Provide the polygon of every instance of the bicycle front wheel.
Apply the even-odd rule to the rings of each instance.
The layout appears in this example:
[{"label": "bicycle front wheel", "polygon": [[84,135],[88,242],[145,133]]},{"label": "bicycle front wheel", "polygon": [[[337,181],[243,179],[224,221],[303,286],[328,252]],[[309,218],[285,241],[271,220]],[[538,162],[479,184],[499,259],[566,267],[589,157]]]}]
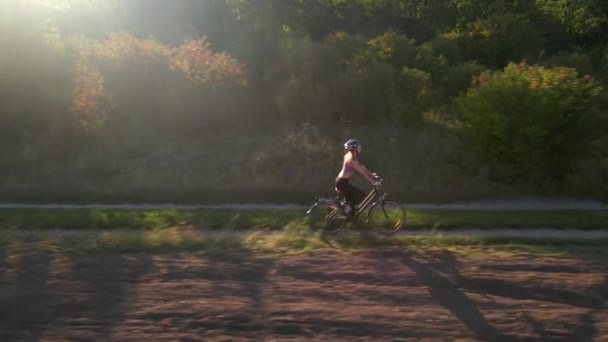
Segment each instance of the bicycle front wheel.
[{"label": "bicycle front wheel", "polygon": [[402,228],[406,222],[406,209],[400,204],[393,201],[384,201],[374,204],[369,211],[369,226],[376,232],[383,235],[389,235],[393,234]]}]

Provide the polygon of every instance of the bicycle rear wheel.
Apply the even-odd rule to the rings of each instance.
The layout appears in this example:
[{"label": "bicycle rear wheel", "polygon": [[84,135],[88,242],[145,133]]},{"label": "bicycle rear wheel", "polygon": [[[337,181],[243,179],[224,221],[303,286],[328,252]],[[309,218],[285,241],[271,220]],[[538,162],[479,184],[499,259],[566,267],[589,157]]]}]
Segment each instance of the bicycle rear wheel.
[{"label": "bicycle rear wheel", "polygon": [[343,226],[346,220],[346,218],[341,211],[337,203],[330,201],[322,201],[315,205],[309,214],[309,227],[313,230],[321,230],[325,234],[333,234],[338,232]]},{"label": "bicycle rear wheel", "polygon": [[368,221],[371,228],[376,232],[383,235],[392,235],[403,227],[406,222],[406,209],[400,204],[393,201],[383,201],[375,203],[370,209],[368,216],[369,220]]}]

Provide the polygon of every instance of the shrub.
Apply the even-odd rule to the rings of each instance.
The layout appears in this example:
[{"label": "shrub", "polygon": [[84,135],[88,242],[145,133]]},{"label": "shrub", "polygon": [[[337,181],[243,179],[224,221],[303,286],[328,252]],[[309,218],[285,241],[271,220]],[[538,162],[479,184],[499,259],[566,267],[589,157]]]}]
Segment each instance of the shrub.
[{"label": "shrub", "polygon": [[501,72],[486,72],[477,77],[473,87],[456,101],[462,123],[462,137],[468,151],[471,152],[477,165],[487,166],[492,178],[507,182],[520,181],[550,183],[561,182],[571,171],[572,165],[591,153],[589,143],[602,133],[600,122],[603,118],[600,109],[603,90],[594,80],[588,77],[582,77],[573,69],[563,67],[547,68],[540,66],[530,66],[523,64],[510,64]]}]

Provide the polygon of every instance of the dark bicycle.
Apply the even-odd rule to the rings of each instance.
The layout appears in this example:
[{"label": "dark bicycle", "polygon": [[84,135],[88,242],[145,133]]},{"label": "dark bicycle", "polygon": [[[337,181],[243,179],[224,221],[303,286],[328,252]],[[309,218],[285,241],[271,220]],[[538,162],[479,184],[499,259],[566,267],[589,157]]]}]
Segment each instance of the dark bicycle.
[{"label": "dark bicycle", "polygon": [[[322,230],[322,234],[335,234],[351,222],[368,224],[375,232],[384,235],[392,235],[403,227],[406,222],[406,210],[402,205],[394,201],[388,200],[386,193],[380,194],[380,188],[382,183],[382,179],[378,179],[370,192],[360,204],[355,207],[352,213],[346,214],[344,210],[346,206],[346,201],[341,194],[334,198],[318,198],[316,203],[311,206],[307,212],[311,228]],[[362,214],[367,210],[367,215]]]}]

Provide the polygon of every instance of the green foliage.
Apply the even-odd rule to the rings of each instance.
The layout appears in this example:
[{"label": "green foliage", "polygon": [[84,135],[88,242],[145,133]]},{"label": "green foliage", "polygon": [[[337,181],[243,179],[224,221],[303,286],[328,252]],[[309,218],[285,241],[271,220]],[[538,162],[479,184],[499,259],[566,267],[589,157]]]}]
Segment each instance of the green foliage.
[{"label": "green foliage", "polygon": [[545,66],[552,67],[559,67],[561,66],[570,68],[575,69],[580,73],[584,75],[590,75],[595,76],[597,70],[594,66],[593,60],[590,55],[577,52],[569,53],[562,52],[558,54],[551,56],[542,60],[541,64]]},{"label": "green foliage", "polygon": [[287,121],[294,123],[311,121],[320,124],[330,123],[334,121],[333,113],[331,111],[331,105],[327,86],[321,85],[317,85],[304,79],[294,78],[286,82],[277,90],[275,99],[277,107],[282,117]]},{"label": "green foliage", "polygon": [[[197,1],[63,1],[3,2],[0,6],[0,149],[0,190],[30,200],[51,193],[114,197],[119,192],[141,196],[215,192],[239,200],[249,191],[252,198],[275,191],[307,193],[331,186],[340,159],[339,142],[352,133],[381,148],[365,156],[395,180],[398,193],[442,199],[445,194],[504,194],[505,189],[482,179],[483,171],[469,178],[455,162],[465,153],[479,154],[475,144],[456,146],[453,139],[462,123],[452,114],[459,109],[451,100],[467,91],[474,77],[489,69],[486,75],[523,59],[552,68],[571,67],[605,85],[608,80],[608,55],[604,46],[608,23],[606,1],[594,0],[568,1],[520,0],[481,1],[463,0],[412,1],[382,0],[219,0]],[[532,126],[512,125],[541,141],[567,140],[572,147],[557,166],[547,161],[540,149],[530,155],[520,146],[517,159],[534,178],[562,179],[560,186],[572,193],[600,195],[606,188],[604,143],[599,136],[607,130],[603,124],[594,124],[593,137],[582,133],[554,134],[566,126],[575,126],[570,119],[553,120],[548,112],[560,118],[587,110],[595,118],[607,105],[568,77],[563,81],[576,89],[572,92],[551,87],[535,92],[518,83],[496,95],[496,107],[513,108],[519,115],[534,118]],[[293,136],[323,143],[323,150],[282,146]],[[482,88],[478,82],[465,98],[475,98]],[[589,179],[599,179],[603,185],[591,186]],[[526,94],[528,103],[519,101],[518,93]],[[501,159],[498,169],[514,162]],[[483,113],[486,107],[480,106],[472,112]]]},{"label": "green foliage", "polygon": [[444,59],[448,62],[452,64],[462,63],[464,58],[462,50],[457,39],[456,40],[457,35],[449,32],[447,33],[439,35],[429,42],[427,44],[435,56],[438,56]]},{"label": "green foliage", "polygon": [[350,68],[341,74],[336,80],[331,83],[331,98],[340,119],[350,122],[360,123],[369,122],[371,117],[377,120],[381,120],[391,114],[391,98],[399,72],[392,65],[384,64],[371,64],[361,68]]},{"label": "green foliage", "polygon": [[568,32],[576,36],[579,41],[583,44],[604,44],[606,40],[602,36],[608,33],[608,6],[605,1],[599,0],[581,0],[577,1],[559,0],[535,0],[535,3],[542,12],[552,17],[565,27]]},{"label": "green foliage", "polygon": [[462,134],[467,147],[473,154],[479,164],[488,167],[490,177],[505,182],[524,181],[539,184],[543,182],[559,182],[572,172],[572,163],[583,158],[591,153],[589,143],[602,132],[600,124],[603,119],[603,114],[600,107],[603,90],[594,80],[580,77],[575,70],[563,67],[549,68],[519,64],[510,64],[501,72],[486,72],[478,77],[475,86],[457,100],[463,127]]},{"label": "green foliage", "polygon": [[367,59],[373,62],[387,62],[397,67],[401,67],[409,65],[411,66],[418,54],[416,45],[414,40],[403,35],[390,31],[376,37],[368,42],[369,49],[366,53]]},{"label": "green foliage", "polygon": [[431,76],[427,73],[419,69],[404,67],[397,82],[397,93],[393,95],[393,103],[392,113],[395,118],[405,124],[419,121],[423,112],[431,106],[432,94],[432,87]]},{"label": "green foliage", "polygon": [[375,37],[367,42],[367,48],[362,50],[358,55],[354,56],[353,61],[354,65],[362,66],[375,63],[387,63],[392,65],[398,69],[405,67],[415,68],[423,70],[434,75],[439,74],[446,62],[442,56],[436,57],[431,45],[417,45],[415,41],[407,36],[393,31],[388,31],[383,34]]},{"label": "green foliage", "polygon": [[438,83],[442,91],[444,96],[451,97],[459,95],[464,92],[472,85],[474,78],[486,70],[486,67],[475,62],[467,62],[454,65],[444,69],[441,78]]},{"label": "green foliage", "polygon": [[486,19],[480,19],[468,24],[464,30],[454,32],[444,38],[455,40],[460,48],[461,54],[465,60],[476,60],[483,64],[500,68],[512,61],[516,62],[528,57],[533,57],[540,52],[543,42],[540,34],[531,28],[527,19],[522,15],[508,13],[504,14],[492,14]]}]

